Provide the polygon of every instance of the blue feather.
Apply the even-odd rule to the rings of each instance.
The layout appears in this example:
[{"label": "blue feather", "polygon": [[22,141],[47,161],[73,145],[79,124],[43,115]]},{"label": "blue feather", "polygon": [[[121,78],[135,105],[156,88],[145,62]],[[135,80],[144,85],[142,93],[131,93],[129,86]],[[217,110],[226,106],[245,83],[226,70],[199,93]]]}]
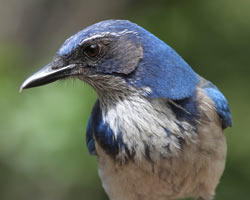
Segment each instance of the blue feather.
[{"label": "blue feather", "polygon": [[140,62],[134,74],[132,74],[130,78],[132,85],[140,88],[147,87],[151,89],[152,93],[149,94],[149,97],[154,98],[167,98],[175,100],[186,98],[191,96],[195,90],[196,87],[199,82],[199,77],[185,61],[169,46],[152,34],[144,29],[140,28],[140,32],[143,37],[141,41],[144,52],[143,53],[143,57]]},{"label": "blue feather", "polygon": [[[129,54],[126,54],[127,49],[121,49],[123,48],[116,49],[116,56],[112,55],[112,59],[104,59],[99,67],[97,65],[95,70],[99,73],[120,75],[129,84],[137,88],[143,88],[147,87],[151,89],[151,93],[147,94],[151,98],[167,98],[175,100],[186,98],[191,96],[200,80],[199,77],[185,61],[168,45],[148,31],[138,25],[125,20],[106,20],[90,26],[79,32],[68,39],[62,46],[57,53],[58,56],[67,56],[80,46],[83,40],[88,38],[96,34],[117,34],[119,38],[125,42],[125,45],[129,40],[137,47],[141,46],[142,50],[142,57],[137,65],[131,70],[127,70],[126,62],[135,59],[133,53]],[[123,63],[123,58],[125,59]]]},{"label": "blue feather", "polygon": [[222,93],[221,93],[217,87],[210,82],[208,82],[204,87],[206,94],[212,99],[215,104],[216,108],[216,110],[218,114],[222,120],[222,127],[225,128],[229,126],[232,126],[232,119],[230,110],[229,105],[226,99]]},{"label": "blue feather", "polygon": [[86,136],[87,144],[90,154],[96,154],[95,148],[94,137],[95,135],[96,140],[105,151],[110,155],[117,155],[121,149],[126,148],[125,144],[123,142],[121,133],[118,133],[116,137],[115,136],[113,131],[108,124],[103,121],[102,116],[102,112],[100,108],[99,101],[100,100],[97,100],[90,116],[87,128],[87,132]]},{"label": "blue feather", "polygon": [[92,114],[91,114],[89,119],[88,122],[86,130],[86,139],[88,150],[91,155],[96,155],[95,143],[94,140],[93,133],[93,129],[92,122],[93,124]]},{"label": "blue feather", "polygon": [[111,33],[109,32],[117,33],[126,30],[134,30],[138,28],[139,26],[126,20],[107,20],[91,25],[75,34],[66,40],[62,46],[60,48],[57,53],[57,55],[62,56],[66,56],[75,50],[81,44],[83,40],[96,34]]},{"label": "blue feather", "polygon": [[179,121],[185,121],[191,124],[196,128],[197,122],[199,120],[200,114],[198,109],[198,105],[199,103],[196,98],[197,97],[196,92],[193,92],[193,93],[190,97],[179,100],[176,100],[172,102],[169,102],[170,107],[178,120]]}]

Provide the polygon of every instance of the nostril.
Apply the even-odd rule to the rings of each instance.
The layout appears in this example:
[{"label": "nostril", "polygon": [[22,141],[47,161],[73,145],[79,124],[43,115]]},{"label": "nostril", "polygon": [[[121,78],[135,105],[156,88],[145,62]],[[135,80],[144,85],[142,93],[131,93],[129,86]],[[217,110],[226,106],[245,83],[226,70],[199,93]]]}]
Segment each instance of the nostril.
[{"label": "nostril", "polygon": [[53,70],[61,68],[68,65],[63,59],[64,58],[59,57],[55,57],[51,63],[51,69],[53,69]]}]

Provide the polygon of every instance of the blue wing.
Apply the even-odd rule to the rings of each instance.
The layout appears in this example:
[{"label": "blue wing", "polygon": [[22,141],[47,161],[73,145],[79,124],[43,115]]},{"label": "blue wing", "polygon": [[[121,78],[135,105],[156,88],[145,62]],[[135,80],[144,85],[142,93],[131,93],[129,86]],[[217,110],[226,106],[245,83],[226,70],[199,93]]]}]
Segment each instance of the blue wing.
[{"label": "blue wing", "polygon": [[210,82],[209,82],[203,87],[207,95],[212,99],[215,104],[216,108],[216,110],[218,114],[222,120],[222,125],[223,129],[227,128],[228,126],[232,126],[232,119],[230,110],[229,105],[224,95],[220,92],[218,88]]}]

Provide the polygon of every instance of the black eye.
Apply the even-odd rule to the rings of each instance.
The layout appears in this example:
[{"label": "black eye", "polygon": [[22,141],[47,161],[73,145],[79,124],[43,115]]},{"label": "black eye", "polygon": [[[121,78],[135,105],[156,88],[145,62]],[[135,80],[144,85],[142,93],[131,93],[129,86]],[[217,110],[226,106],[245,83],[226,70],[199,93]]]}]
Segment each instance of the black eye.
[{"label": "black eye", "polygon": [[84,53],[89,57],[92,57],[93,58],[98,56],[100,52],[100,46],[97,44],[92,44],[88,46],[84,49]]}]

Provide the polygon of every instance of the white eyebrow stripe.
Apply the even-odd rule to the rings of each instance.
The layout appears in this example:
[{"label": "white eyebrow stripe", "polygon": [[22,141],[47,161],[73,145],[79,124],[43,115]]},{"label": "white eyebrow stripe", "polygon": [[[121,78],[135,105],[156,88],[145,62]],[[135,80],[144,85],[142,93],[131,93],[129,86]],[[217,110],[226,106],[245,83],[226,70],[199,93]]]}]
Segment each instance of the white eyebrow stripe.
[{"label": "white eyebrow stripe", "polygon": [[83,40],[78,44],[81,45],[85,43],[94,39],[101,38],[107,36],[121,36],[127,34],[133,34],[138,35],[138,33],[134,31],[130,31],[127,29],[122,30],[124,31],[116,32],[103,32],[100,34],[95,34],[91,35],[87,38]]}]

